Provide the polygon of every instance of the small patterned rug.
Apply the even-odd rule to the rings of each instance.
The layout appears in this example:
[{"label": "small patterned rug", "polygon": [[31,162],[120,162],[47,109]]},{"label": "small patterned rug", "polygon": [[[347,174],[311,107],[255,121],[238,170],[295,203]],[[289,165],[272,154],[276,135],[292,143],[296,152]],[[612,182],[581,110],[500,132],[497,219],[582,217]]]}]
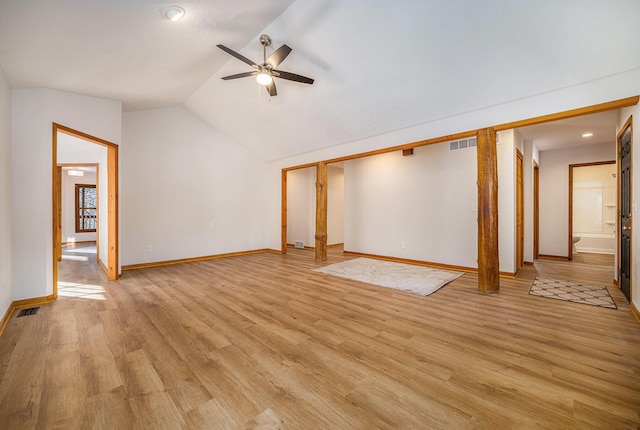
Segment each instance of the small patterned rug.
[{"label": "small patterned rug", "polygon": [[616,309],[617,308],[606,287],[599,285],[593,285],[575,282],[549,279],[545,278],[536,278],[528,294],[539,296],[602,307]]}]

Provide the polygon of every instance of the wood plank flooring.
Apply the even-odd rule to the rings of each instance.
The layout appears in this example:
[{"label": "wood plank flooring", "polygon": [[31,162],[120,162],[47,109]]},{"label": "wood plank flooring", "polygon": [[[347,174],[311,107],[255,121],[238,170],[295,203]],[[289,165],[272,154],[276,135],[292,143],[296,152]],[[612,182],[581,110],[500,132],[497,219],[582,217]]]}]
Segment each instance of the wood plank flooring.
[{"label": "wood plank flooring", "polygon": [[[502,279],[500,293],[478,293],[475,275],[466,274],[430,296],[424,297],[317,273],[312,251],[291,249],[288,255],[261,254],[125,272],[123,280],[109,283],[95,264],[64,260],[60,265],[60,279],[66,282],[58,301],[41,307],[38,315],[11,319],[0,341],[0,428],[9,429],[534,429],[634,429],[640,428],[640,325],[635,321],[621,292],[611,285],[613,266],[612,257],[577,254],[574,262],[542,261],[525,268],[515,280]],[[528,291],[535,276],[607,284],[618,310],[606,309],[528,295]],[[339,249],[329,249],[329,264],[347,259]]]}]

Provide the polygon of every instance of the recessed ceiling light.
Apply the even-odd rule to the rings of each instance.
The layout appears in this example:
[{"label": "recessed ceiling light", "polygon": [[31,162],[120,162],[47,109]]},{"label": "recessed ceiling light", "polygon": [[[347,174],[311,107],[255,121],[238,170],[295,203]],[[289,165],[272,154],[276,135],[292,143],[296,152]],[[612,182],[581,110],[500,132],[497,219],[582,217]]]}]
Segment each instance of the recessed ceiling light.
[{"label": "recessed ceiling light", "polygon": [[177,21],[183,17],[186,13],[184,9],[178,6],[169,6],[171,7],[167,7],[162,10],[162,15],[166,18],[172,21]]},{"label": "recessed ceiling light", "polygon": [[582,137],[585,138],[591,137],[595,134],[591,132],[586,132],[582,134]]}]

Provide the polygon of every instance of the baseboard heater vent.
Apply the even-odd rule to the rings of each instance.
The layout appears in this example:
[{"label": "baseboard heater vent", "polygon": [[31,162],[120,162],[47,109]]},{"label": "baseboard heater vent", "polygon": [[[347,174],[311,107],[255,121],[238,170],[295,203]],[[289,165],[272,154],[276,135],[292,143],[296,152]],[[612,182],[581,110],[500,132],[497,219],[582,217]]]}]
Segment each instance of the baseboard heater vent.
[{"label": "baseboard heater vent", "polygon": [[295,241],[295,248],[304,248],[304,242],[302,241]]},{"label": "baseboard heater vent", "polygon": [[467,139],[462,139],[449,142],[449,151],[453,151],[475,147],[477,147],[477,138],[475,137],[471,137]]},{"label": "baseboard heater vent", "polygon": [[19,312],[17,317],[21,317],[25,316],[34,315],[38,313],[39,307],[30,307],[32,308],[27,308],[23,309]]}]

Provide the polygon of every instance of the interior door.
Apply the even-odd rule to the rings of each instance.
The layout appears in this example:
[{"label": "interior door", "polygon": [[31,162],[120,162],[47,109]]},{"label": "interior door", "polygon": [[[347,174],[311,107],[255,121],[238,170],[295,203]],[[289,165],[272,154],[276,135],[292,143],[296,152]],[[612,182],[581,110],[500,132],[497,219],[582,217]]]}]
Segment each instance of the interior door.
[{"label": "interior door", "polygon": [[516,165],[516,272],[522,268],[524,264],[524,203],[523,166],[524,168],[523,156],[518,150],[517,152]]},{"label": "interior door", "polygon": [[620,288],[629,301],[630,299],[631,277],[631,211],[632,213],[631,194],[631,126],[630,122],[618,137],[620,174],[619,192],[620,196],[619,203],[620,232],[619,253],[619,284]]}]

